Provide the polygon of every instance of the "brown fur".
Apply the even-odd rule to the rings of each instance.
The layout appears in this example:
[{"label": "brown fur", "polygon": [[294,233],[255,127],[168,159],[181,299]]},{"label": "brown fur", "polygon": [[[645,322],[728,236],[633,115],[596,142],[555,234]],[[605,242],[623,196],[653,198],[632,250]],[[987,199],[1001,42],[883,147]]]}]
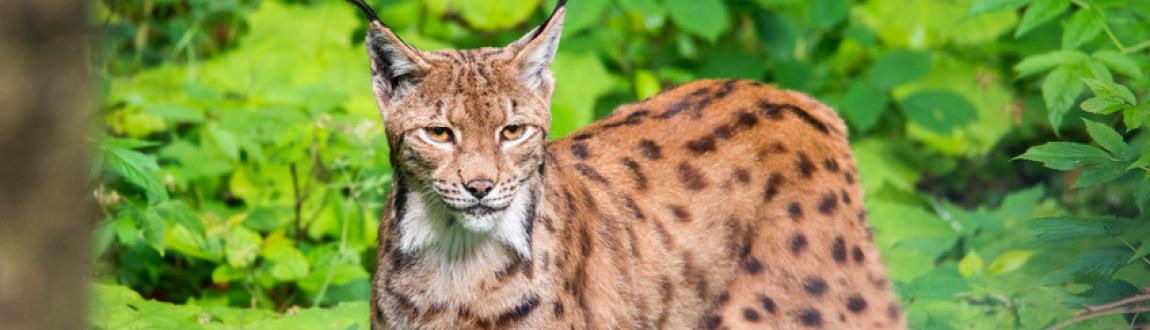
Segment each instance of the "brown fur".
[{"label": "brown fur", "polygon": [[[394,92],[404,81],[376,88],[386,123],[396,178],[380,230],[379,263],[373,286],[373,328],[612,329],[760,328],[903,329],[906,324],[868,231],[855,165],[842,121],[831,109],[805,95],[749,81],[708,80],[686,84],[636,104],[622,106],[612,115],[562,139],[545,143],[551,83],[524,83],[523,77],[541,69],[525,61],[522,55],[550,45],[537,40],[558,34],[564,13],[561,5],[553,19],[509,48],[426,53],[411,49],[405,56],[420,66],[409,90]],[[435,211],[438,199],[453,198],[469,180],[488,177],[525,209],[524,230],[527,250],[519,251],[514,242],[485,239],[487,232],[468,232],[459,225],[482,222],[457,210]],[[419,221],[440,221],[477,241],[457,254],[435,242],[404,250]],[[447,147],[420,140],[423,128],[447,124],[462,138]],[[539,130],[518,145],[500,141],[497,134],[511,119]],[[385,37],[374,42],[400,42],[382,25],[375,26]],[[387,63],[373,52],[377,78]],[[502,214],[496,224],[516,218]]]}]

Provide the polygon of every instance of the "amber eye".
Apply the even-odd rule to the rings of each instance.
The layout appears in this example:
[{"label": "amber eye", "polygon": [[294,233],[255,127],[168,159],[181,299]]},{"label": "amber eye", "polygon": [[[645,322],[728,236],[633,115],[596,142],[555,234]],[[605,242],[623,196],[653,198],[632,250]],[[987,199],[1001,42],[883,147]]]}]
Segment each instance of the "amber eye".
[{"label": "amber eye", "polygon": [[429,127],[424,129],[427,136],[430,140],[435,142],[442,143],[453,142],[453,137],[452,132],[449,128],[443,127]]},{"label": "amber eye", "polygon": [[526,129],[523,125],[510,125],[503,128],[501,134],[502,138],[509,141],[518,139],[523,136]]}]

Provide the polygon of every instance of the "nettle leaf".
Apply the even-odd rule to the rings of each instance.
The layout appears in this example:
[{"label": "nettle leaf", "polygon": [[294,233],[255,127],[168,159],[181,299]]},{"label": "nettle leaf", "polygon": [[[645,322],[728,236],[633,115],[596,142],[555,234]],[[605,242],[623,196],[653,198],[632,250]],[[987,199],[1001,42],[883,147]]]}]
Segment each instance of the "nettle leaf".
[{"label": "nettle leaf", "polygon": [[280,281],[293,281],[306,277],[309,271],[309,264],[307,259],[299,250],[287,243],[282,243],[278,244],[270,244],[263,249],[262,256],[271,265],[270,272],[273,277]]},{"label": "nettle leaf", "polygon": [[694,34],[706,40],[713,42],[724,32],[729,28],[730,22],[726,5],[720,0],[667,0],[663,3],[672,21],[678,26],[689,33]]},{"label": "nettle leaf", "polygon": [[931,65],[931,59],[929,53],[919,51],[903,50],[897,50],[884,54],[876,60],[869,73],[869,79],[876,88],[883,89],[889,89],[899,85],[918,80],[926,76],[930,73]]},{"label": "nettle leaf", "polygon": [[923,90],[908,96],[899,102],[900,108],[910,121],[932,131],[944,134],[948,134],[956,128],[978,120],[978,115],[973,105],[964,97],[951,91],[939,90]]},{"label": "nettle leaf", "polygon": [[1063,14],[1069,8],[1070,0],[1035,0],[1027,8],[1015,34],[1016,38],[1021,36],[1039,26]]},{"label": "nettle leaf", "polygon": [[1067,66],[1061,66],[1048,74],[1044,80],[1042,86],[1043,99],[1048,107],[1048,118],[1056,133],[1061,125],[1062,118],[1073,106],[1077,98],[1085,89],[1085,84],[1081,81],[1076,72],[1077,67]]},{"label": "nettle leaf", "polygon": [[1062,49],[1073,49],[1096,38],[1102,31],[1105,22],[1105,18],[1103,12],[1093,7],[1079,10],[1064,24],[1064,30],[1062,40]]},{"label": "nettle leaf", "polygon": [[987,271],[987,274],[992,276],[1004,274],[1012,272],[1022,267],[1036,252],[1034,251],[1028,251],[1016,250],[1014,251],[1008,251],[998,256],[991,264]]},{"label": "nettle leaf", "polygon": [[1082,254],[1066,267],[1048,274],[1042,278],[1042,283],[1055,283],[1070,280],[1081,283],[1091,283],[1109,279],[1122,267],[1127,264],[1132,253],[1126,250],[1110,249],[1103,249],[1086,252]]},{"label": "nettle leaf", "polygon": [[1036,237],[1037,242],[1044,243],[1055,243],[1080,239],[1104,237],[1113,237],[1121,234],[1127,230],[1134,224],[1133,220],[1109,216],[1083,217],[1065,216],[1037,219],[1027,223],[1027,230]]},{"label": "nettle leaf", "polygon": [[1082,52],[1071,50],[1059,50],[1027,57],[1014,66],[1014,70],[1018,72],[1019,77],[1024,77],[1039,73],[1061,66],[1074,65],[1082,63],[1088,60],[1089,56]]},{"label": "nettle leaf", "polygon": [[1137,155],[1133,149],[1125,142],[1123,137],[1114,129],[1106,125],[1089,120],[1083,119],[1086,125],[1088,133],[1093,140],[1112,154],[1123,160],[1133,160]]},{"label": "nettle leaf", "polygon": [[1024,5],[1028,4],[1033,0],[981,0],[972,5],[968,11],[967,16],[973,16],[987,12],[1003,10],[1013,10],[1021,7]]},{"label": "nettle leaf", "polygon": [[1046,167],[1058,170],[1068,171],[1080,165],[1089,164],[1096,164],[1106,162],[1110,160],[1110,155],[1098,148],[1084,144],[1069,142],[1052,142],[1029,148],[1024,154],[1014,158],[1040,162]]},{"label": "nettle leaf", "polygon": [[154,159],[140,152],[126,148],[105,145],[100,147],[103,167],[111,170],[119,175],[129,182],[143,189],[150,200],[156,201],[168,199],[167,190],[157,176],[159,167]]},{"label": "nettle leaf", "polygon": [[1129,56],[1112,50],[1105,50],[1094,53],[1092,56],[1106,65],[1116,72],[1133,78],[1142,78],[1143,74],[1141,68],[1137,62]]},{"label": "nettle leaf", "polygon": [[262,238],[259,234],[244,227],[232,227],[227,235],[225,253],[228,264],[234,267],[241,268],[250,265],[256,258],[258,254],[260,245],[262,242]]}]

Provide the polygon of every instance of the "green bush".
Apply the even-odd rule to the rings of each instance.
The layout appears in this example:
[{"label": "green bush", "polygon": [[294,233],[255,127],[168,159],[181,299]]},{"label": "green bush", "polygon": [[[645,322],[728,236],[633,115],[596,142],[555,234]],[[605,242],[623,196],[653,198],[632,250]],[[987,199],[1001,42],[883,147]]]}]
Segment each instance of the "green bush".
[{"label": "green bush", "polygon": [[[1042,329],[1073,317],[1082,308],[1132,296],[1150,284],[1150,141],[1143,126],[1149,125],[1150,2],[1139,0],[627,0],[571,0],[560,53],[554,65],[558,86],[553,102],[554,137],[561,137],[622,105],[690,80],[713,77],[754,79],[809,93],[833,106],[847,120],[876,239],[914,328]],[[341,328],[366,328],[370,273],[374,268],[376,229],[391,178],[385,139],[370,88],[367,58],[362,42],[365,21],[341,0],[289,1],[105,0],[96,4],[95,20],[103,34],[92,66],[103,86],[93,185],[103,218],[94,228],[96,269],[93,323],[97,328],[272,327],[299,324],[336,324]],[[530,0],[373,0],[385,22],[422,50],[506,45],[545,17],[554,4]],[[1073,325],[1081,328],[1122,327],[1150,322],[1143,312],[1095,318]]]}]

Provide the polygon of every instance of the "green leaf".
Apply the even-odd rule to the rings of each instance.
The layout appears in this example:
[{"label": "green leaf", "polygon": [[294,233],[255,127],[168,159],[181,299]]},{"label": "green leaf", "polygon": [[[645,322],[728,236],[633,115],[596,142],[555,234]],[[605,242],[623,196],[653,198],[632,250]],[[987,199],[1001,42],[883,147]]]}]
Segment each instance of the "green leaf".
[{"label": "green leaf", "polygon": [[1074,67],[1062,66],[1049,73],[1044,80],[1042,86],[1042,90],[1043,98],[1048,108],[1048,116],[1052,127],[1057,131],[1060,126],[1063,117],[1073,106],[1077,98],[1085,88],[1084,84],[1076,75]]},{"label": "green leaf", "polygon": [[1136,155],[1129,145],[1125,143],[1123,138],[1119,133],[1109,126],[1085,119],[1083,119],[1086,125],[1090,137],[1097,143],[1112,154],[1123,160],[1132,160]]},{"label": "green leaf", "polygon": [[812,20],[819,28],[826,29],[832,28],[845,20],[849,15],[851,0],[814,0],[809,12]]},{"label": "green leaf", "polygon": [[1058,50],[1041,54],[1029,56],[1024,59],[1014,66],[1014,70],[1018,72],[1019,77],[1025,77],[1061,66],[1073,65],[1082,63],[1089,59],[1087,55],[1081,52],[1072,50]]},{"label": "green leaf", "polygon": [[848,89],[844,98],[844,103],[841,109],[847,120],[861,132],[866,132],[875,127],[884,112],[890,103],[890,93],[876,88],[865,80],[855,80]]},{"label": "green leaf", "polygon": [[930,272],[915,279],[899,292],[907,297],[905,298],[936,300],[947,300],[952,299],[957,295],[970,289],[969,283],[965,280],[954,266],[952,264],[945,266],[936,268]]},{"label": "green leaf", "polygon": [[1134,94],[1126,87],[1113,82],[1087,78],[1082,78],[1082,80],[1097,96],[1112,98],[1119,100],[1127,104],[1132,105],[1136,104],[1137,100]]},{"label": "green leaf", "polygon": [[1139,248],[1135,251],[1131,258],[1128,262],[1133,262],[1141,257],[1150,255],[1150,239],[1142,239]]},{"label": "green leaf", "polygon": [[720,0],[667,0],[663,3],[672,21],[682,29],[712,42],[716,41],[719,36],[728,29],[730,24],[726,5]]},{"label": "green leaf", "polygon": [[1112,161],[1092,166],[1086,167],[1076,179],[1071,188],[1082,188],[1092,186],[1098,184],[1109,182],[1120,177],[1126,173],[1127,163],[1121,162],[1116,162]]},{"label": "green leaf", "polygon": [[1150,122],[1150,103],[1144,103],[1137,106],[1123,108],[1123,120],[1128,132],[1132,131],[1140,127],[1145,123]]},{"label": "green leaf", "polygon": [[1080,165],[1087,164],[1096,164],[1109,161],[1111,156],[1104,151],[1095,147],[1079,143],[1065,142],[1052,142],[1029,148],[1024,154],[1015,158],[1040,162],[1046,167],[1058,170],[1068,171]]},{"label": "green leaf", "polygon": [[258,254],[262,238],[259,234],[244,227],[233,227],[227,234],[225,252],[228,264],[234,267],[241,268],[248,266],[255,260]]},{"label": "green leaf", "polygon": [[571,54],[560,52],[552,67],[557,82],[555,94],[553,98],[553,125],[551,133],[551,137],[560,137],[584,126],[592,121],[595,105],[599,98],[612,89],[612,77],[595,54]]},{"label": "green leaf", "polygon": [[1034,0],[1027,8],[1014,36],[1019,37],[1039,26],[1063,14],[1069,8],[1070,0]]},{"label": "green leaf", "polygon": [[635,75],[634,81],[636,96],[639,99],[645,99],[659,93],[662,89],[661,84],[656,76],[652,72],[645,70],[638,70]]},{"label": "green leaf", "polygon": [[978,120],[978,115],[973,105],[964,97],[951,91],[939,90],[923,90],[910,95],[903,99],[899,103],[900,108],[907,117],[909,121],[935,132],[946,134],[957,128]]},{"label": "green leaf", "polygon": [[1097,97],[1093,97],[1084,101],[1080,104],[1081,110],[1092,113],[1106,115],[1124,109],[1124,102],[1115,98],[1098,96]]},{"label": "green leaf", "polygon": [[299,250],[287,243],[282,243],[278,244],[272,244],[264,248],[262,255],[271,265],[270,273],[276,279],[280,281],[292,281],[304,278],[308,274],[309,268],[309,264],[307,259]]},{"label": "green leaf", "polygon": [[889,89],[899,85],[921,79],[929,74],[931,67],[931,59],[929,53],[916,51],[904,50],[896,50],[882,55],[875,62],[869,73],[869,79],[874,86],[880,89]]},{"label": "green leaf", "polygon": [[1132,253],[1125,250],[1107,249],[1089,251],[1080,255],[1068,266],[1064,268],[1048,274],[1042,278],[1042,283],[1053,283],[1071,280],[1082,283],[1090,283],[1102,280],[1110,279],[1119,269],[1127,263]]},{"label": "green leaf", "polygon": [[156,175],[159,167],[155,160],[144,154],[127,148],[106,146],[101,148],[102,159],[105,168],[109,168],[129,182],[143,189],[146,193],[149,199],[155,201],[168,199],[167,190]]},{"label": "green leaf", "polygon": [[1102,12],[1095,8],[1079,9],[1064,25],[1064,30],[1062,38],[1062,49],[1073,49],[1096,38],[1102,31],[1105,22],[1105,18]]},{"label": "green leaf", "polygon": [[1134,78],[1142,78],[1143,76],[1142,70],[1138,62],[1133,59],[1128,55],[1110,50],[1104,50],[1094,53],[1092,56],[1096,59],[1102,62],[1116,72]]},{"label": "green leaf", "polygon": [[1022,267],[1036,252],[1032,251],[1016,250],[1008,251],[1000,255],[993,261],[988,269],[988,275],[993,276],[1009,273]]},{"label": "green leaf", "polygon": [[[567,11],[565,15],[563,26],[563,35],[573,35],[588,28],[593,27],[602,22],[604,16],[603,12],[611,1],[605,0],[581,0],[567,2]],[[554,7],[553,2],[546,5],[548,12]],[[525,1],[529,3],[535,1]],[[503,3],[508,1],[499,1]]]},{"label": "green leaf", "polygon": [[239,154],[240,150],[236,135],[231,132],[225,130],[215,125],[208,125],[205,130],[208,136],[217,150],[227,157],[232,160],[239,160]]},{"label": "green leaf", "polygon": [[1033,0],[980,0],[973,4],[968,11],[967,16],[974,16],[987,12],[1003,10],[1013,10],[1030,3]]},{"label": "green leaf", "polygon": [[959,262],[958,269],[960,274],[965,278],[969,278],[983,274],[984,270],[984,262],[977,252],[972,250]]},{"label": "green leaf", "polygon": [[1063,216],[1059,217],[1044,218],[1033,220],[1027,223],[1027,230],[1036,237],[1037,242],[1044,243],[1056,243],[1073,240],[1104,237],[1112,237],[1122,234],[1133,224],[1132,220],[1108,216],[1084,217]]},{"label": "green leaf", "polygon": [[432,11],[442,15],[446,11],[460,14],[466,22],[476,29],[487,31],[494,31],[515,26],[527,19],[538,7],[540,1],[513,1],[491,0],[423,0]]}]

